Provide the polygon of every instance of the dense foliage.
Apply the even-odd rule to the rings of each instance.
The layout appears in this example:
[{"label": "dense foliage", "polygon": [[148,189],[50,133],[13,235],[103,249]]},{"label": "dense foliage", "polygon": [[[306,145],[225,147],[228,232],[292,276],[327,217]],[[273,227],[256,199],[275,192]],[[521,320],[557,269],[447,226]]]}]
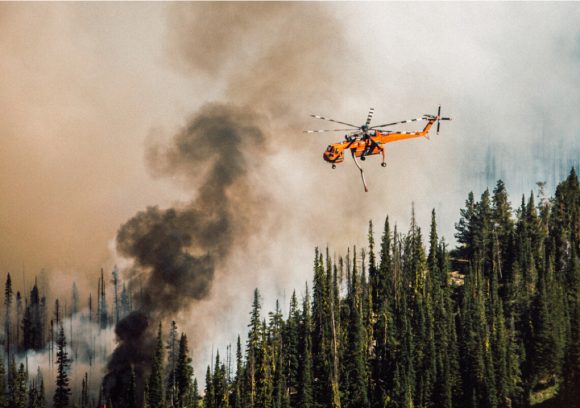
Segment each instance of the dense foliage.
[{"label": "dense foliage", "polygon": [[[541,402],[545,406],[580,407],[580,186],[574,170],[557,188],[553,198],[525,196],[517,208],[512,209],[504,184],[500,180],[492,192],[486,190],[478,200],[470,193],[456,225],[458,247],[450,251],[438,233],[435,211],[427,237],[416,224],[413,214],[408,232],[404,235],[386,219],[379,240],[370,222],[367,248],[350,250],[343,257],[331,257],[328,250],[315,250],[312,283],[307,284],[300,299],[294,291],[285,317],[277,301],[274,311],[264,314],[259,290],[255,289],[245,344],[238,336],[234,355],[229,347],[224,360],[217,351],[199,386],[194,376],[187,338],[172,321],[164,338],[163,325],[159,325],[151,369],[140,398],[133,368],[125,398],[127,406],[134,407],[141,399],[149,408],[178,407],[298,407],[303,408],[330,407],[525,407]],[[4,349],[8,360],[0,362],[0,408],[46,406],[42,376],[29,380],[24,365],[16,366],[15,352],[41,349],[49,336],[56,332],[57,360],[57,382],[53,399],[55,407],[70,406],[72,400],[67,373],[70,364],[58,301],[47,331],[46,302],[35,285],[24,303],[18,292],[15,304],[10,275],[5,286]],[[118,297],[116,271],[113,314],[107,311],[104,276],[100,278],[95,320],[105,328],[128,313],[132,306],[125,287]],[[86,374],[78,400],[81,407],[103,406],[106,402],[90,398]],[[77,309],[78,293],[73,289],[73,309]],[[93,319],[92,303],[89,299],[89,319]]]},{"label": "dense foliage", "polygon": [[451,252],[439,238],[434,211],[426,249],[422,232],[413,219],[406,236],[392,228],[387,217],[378,246],[370,223],[368,249],[354,250],[343,258],[331,259],[328,252],[315,251],[312,287],[305,290],[301,309],[295,292],[290,301],[288,316],[284,319],[278,308],[266,317],[262,313],[259,293],[256,289],[250,316],[248,339],[244,356],[238,351],[236,376],[224,378],[226,367],[218,361],[206,374],[204,407],[524,407],[541,400],[543,394],[550,391],[557,396],[551,401],[568,407],[580,406],[580,248],[578,240],[580,229],[580,190],[576,174],[573,170],[568,178],[558,186],[554,199],[529,197],[513,212],[504,184],[499,180],[493,192],[485,191],[478,202],[470,193],[456,227],[458,247]]}]

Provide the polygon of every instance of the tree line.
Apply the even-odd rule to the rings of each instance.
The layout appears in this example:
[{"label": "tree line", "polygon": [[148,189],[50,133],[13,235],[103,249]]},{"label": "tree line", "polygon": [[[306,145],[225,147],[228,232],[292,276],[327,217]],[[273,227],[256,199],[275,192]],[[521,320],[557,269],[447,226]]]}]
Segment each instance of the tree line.
[{"label": "tree line", "polygon": [[326,251],[315,250],[312,285],[307,285],[300,301],[295,292],[291,297],[288,316],[284,318],[277,303],[274,311],[264,316],[258,289],[254,294],[246,343],[243,347],[238,337],[234,375],[219,359],[207,370],[202,405],[207,408],[233,407],[525,407],[541,402],[569,407],[580,406],[580,275],[578,234],[580,230],[580,190],[576,173],[573,169],[568,178],[558,185],[554,198],[539,197],[538,203],[532,193],[514,210],[511,206],[504,183],[499,181],[492,192],[486,190],[477,201],[470,192],[456,227],[457,248],[449,250],[444,240],[439,238],[434,210],[429,233],[425,239],[413,216],[407,234],[402,234],[385,219],[380,240],[376,243],[373,224],[369,224],[368,247],[335,259]]},{"label": "tree line", "polygon": [[[349,249],[344,256],[331,256],[329,250],[315,250],[312,282],[306,284],[300,297],[293,292],[285,315],[277,301],[274,310],[265,314],[259,291],[255,289],[245,341],[239,335],[233,351],[229,346],[225,358],[218,351],[204,374],[194,375],[187,337],[174,322],[158,327],[156,346],[143,394],[138,397],[134,371],[123,400],[115,406],[136,408],[136,401],[142,400],[147,408],[184,407],[224,408],[298,407],[302,408],[335,407],[526,407],[539,403],[550,406],[580,407],[580,189],[575,169],[557,187],[553,197],[525,195],[518,206],[512,209],[504,183],[499,180],[492,191],[485,190],[478,199],[470,192],[455,227],[457,246],[451,250],[439,234],[434,210],[428,234],[424,234],[412,215],[407,233],[403,233],[386,218],[378,240],[373,223],[369,223],[367,247]],[[47,318],[47,303],[35,284],[29,296],[13,309],[13,295],[9,275],[5,292],[4,358],[0,363],[0,408],[89,407],[113,405],[99,397],[99,390],[90,389],[86,374],[78,397],[72,398],[69,372],[75,348],[68,345],[61,314],[71,313],[79,294],[73,291],[71,308],[65,313],[57,301],[51,318]],[[41,371],[31,377],[24,365],[15,364],[14,353],[45,347],[47,333],[55,339],[57,373],[54,395],[47,400]],[[89,299],[89,316],[105,329],[132,309],[132,298],[126,289],[118,290],[118,274],[113,270],[113,312],[108,313],[104,277],[99,278],[96,314]]]}]

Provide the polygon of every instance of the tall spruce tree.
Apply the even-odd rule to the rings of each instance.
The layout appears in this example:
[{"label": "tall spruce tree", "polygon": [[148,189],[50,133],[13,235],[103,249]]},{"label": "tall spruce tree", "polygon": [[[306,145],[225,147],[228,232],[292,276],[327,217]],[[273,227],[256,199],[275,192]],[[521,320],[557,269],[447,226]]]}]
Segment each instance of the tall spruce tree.
[{"label": "tall spruce tree", "polygon": [[313,393],[315,406],[330,406],[332,399],[331,370],[332,361],[331,352],[331,340],[329,292],[328,281],[326,277],[322,255],[316,247],[315,251],[313,293],[312,314],[313,319],[312,344],[313,372]]},{"label": "tall spruce tree", "polygon": [[160,322],[158,329],[156,344],[151,367],[151,371],[148,383],[147,401],[149,408],[164,408],[164,378],[163,373],[164,369],[163,364],[164,359],[163,346],[162,326]]},{"label": "tall spruce tree", "polygon": [[362,408],[370,406],[368,396],[368,381],[365,357],[365,336],[362,315],[362,304],[361,297],[362,289],[360,286],[360,276],[357,269],[356,254],[356,247],[353,251],[354,256],[353,261],[352,278],[351,289],[348,295],[348,307],[349,313],[347,342],[344,359],[344,369],[343,373],[344,381],[344,391],[346,395],[344,402],[346,407],[358,407]]},{"label": "tall spruce tree", "polygon": [[177,393],[176,407],[186,407],[189,399],[189,394],[191,391],[193,376],[192,358],[189,355],[187,336],[182,332],[179,342],[179,347],[176,365],[175,376],[175,381]]},{"label": "tall spruce tree", "polygon": [[301,354],[302,358],[300,366],[300,383],[298,393],[298,408],[311,408],[314,406],[313,397],[313,378],[312,355],[312,318],[309,292],[307,284],[303,301],[301,325],[300,335],[301,339]]},{"label": "tall spruce tree", "polygon": [[71,391],[69,383],[68,371],[70,367],[70,360],[68,356],[66,339],[63,325],[60,325],[58,331],[56,343],[57,343],[57,368],[56,387],[53,399],[53,408],[64,408],[69,406]]},{"label": "tall spruce tree", "polygon": [[9,358],[12,352],[12,312],[13,294],[12,283],[10,274],[8,272],[5,285],[4,298],[5,315],[4,320],[4,341],[5,351]]},{"label": "tall spruce tree", "polygon": [[167,354],[166,380],[165,392],[168,403],[172,406],[176,406],[177,404],[176,370],[179,342],[176,322],[172,320],[170,327],[166,346]]}]

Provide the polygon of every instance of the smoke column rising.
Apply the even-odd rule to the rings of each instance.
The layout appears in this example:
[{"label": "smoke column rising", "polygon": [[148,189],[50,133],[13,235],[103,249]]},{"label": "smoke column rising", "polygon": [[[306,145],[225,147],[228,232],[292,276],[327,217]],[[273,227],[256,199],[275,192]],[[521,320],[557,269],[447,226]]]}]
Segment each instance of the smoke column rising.
[{"label": "smoke column rising", "polygon": [[196,180],[202,180],[192,201],[184,206],[166,209],[151,207],[138,213],[119,228],[117,236],[117,250],[120,255],[134,260],[134,266],[127,272],[131,279],[133,293],[138,293],[138,311],[132,313],[118,323],[115,330],[120,342],[108,364],[109,374],[105,380],[105,390],[116,406],[124,403],[117,398],[126,385],[128,372],[133,365],[141,388],[143,377],[148,372],[154,344],[154,331],[150,321],[157,323],[189,308],[194,302],[207,296],[211,288],[216,266],[227,260],[233,246],[246,239],[246,235],[258,229],[247,222],[258,209],[257,205],[249,208],[247,204],[259,193],[247,183],[248,147],[254,147],[251,160],[257,160],[263,152],[264,135],[258,124],[259,118],[250,112],[224,105],[214,104],[203,107],[173,139],[169,147],[151,146],[147,159],[159,175],[183,178],[186,184],[194,186]]},{"label": "smoke column rising", "polygon": [[[174,52],[175,62],[190,76],[191,71],[215,81],[217,75],[227,79],[225,100],[234,102],[236,106],[215,103],[202,108],[171,141],[168,147],[158,144],[149,145],[146,155],[150,170],[155,176],[172,178],[192,190],[193,199],[190,203],[167,209],[152,207],[138,213],[120,228],[117,235],[117,253],[134,261],[133,267],[124,273],[131,279],[133,293],[138,293],[139,311],[128,316],[115,327],[119,342],[108,365],[109,372],[104,382],[105,390],[117,406],[124,402],[116,397],[126,385],[129,367],[134,366],[140,385],[148,372],[153,349],[156,323],[191,309],[192,305],[210,294],[217,268],[222,267],[221,283],[232,278],[230,255],[241,251],[260,229],[271,224],[271,212],[268,207],[270,187],[256,183],[256,166],[260,166],[275,141],[280,142],[288,133],[265,133],[267,118],[276,118],[276,123],[295,126],[297,100],[316,94],[320,82],[330,80],[332,70],[318,68],[318,58],[334,49],[337,36],[329,17],[317,6],[307,10],[292,5],[270,4],[196,4],[176,7],[172,15],[178,47]],[[211,302],[219,314],[224,306],[224,302]],[[217,17],[225,22],[216,26]],[[263,37],[270,30],[277,34]],[[215,315],[200,320],[215,319]],[[199,333],[194,340],[201,340]]]}]

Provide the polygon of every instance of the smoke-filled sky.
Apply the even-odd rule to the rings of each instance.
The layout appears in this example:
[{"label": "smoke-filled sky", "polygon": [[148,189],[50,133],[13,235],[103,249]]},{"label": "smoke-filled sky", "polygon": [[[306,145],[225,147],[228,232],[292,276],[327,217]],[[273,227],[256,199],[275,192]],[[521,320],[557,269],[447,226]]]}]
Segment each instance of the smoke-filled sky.
[{"label": "smoke-filled sky", "polygon": [[[93,291],[100,268],[124,263],[114,248],[118,228],[148,206],[184,208],[199,197],[208,172],[202,158],[192,155],[194,171],[170,170],[159,161],[159,151],[169,151],[211,105],[257,117],[262,137],[249,137],[240,147],[244,157],[218,155],[218,160],[242,160],[245,195],[237,189],[234,203],[244,226],[227,259],[219,265],[209,297],[180,312],[182,324],[194,333],[195,349],[206,354],[212,345],[196,333],[205,333],[219,346],[244,329],[253,287],[263,289],[266,310],[272,308],[276,297],[287,304],[292,287],[301,289],[310,275],[314,246],[330,246],[332,253],[343,253],[349,245],[364,245],[369,218],[380,226],[387,214],[405,230],[413,201],[420,225],[427,226],[431,208],[438,210],[440,226],[450,242],[460,206],[471,188],[480,194],[487,152],[501,153],[501,175],[514,193],[527,192],[553,171],[553,159],[536,153],[551,146],[567,160],[578,156],[580,141],[580,3],[179,3],[1,3],[0,12],[0,273],[13,272],[19,285],[45,268],[55,291],[68,289],[73,282]],[[342,136],[302,134],[303,129],[332,128],[309,117],[310,112],[352,123],[363,123],[370,106],[375,107],[375,121],[388,122],[436,112],[438,103],[454,121],[443,123],[440,136],[388,145],[386,170],[375,157],[365,162],[370,192],[364,194],[357,169],[348,160],[334,171],[320,158],[325,147]],[[174,168],[187,165],[168,155],[165,160]],[[199,152],[212,155],[211,143],[201,143]]]}]

